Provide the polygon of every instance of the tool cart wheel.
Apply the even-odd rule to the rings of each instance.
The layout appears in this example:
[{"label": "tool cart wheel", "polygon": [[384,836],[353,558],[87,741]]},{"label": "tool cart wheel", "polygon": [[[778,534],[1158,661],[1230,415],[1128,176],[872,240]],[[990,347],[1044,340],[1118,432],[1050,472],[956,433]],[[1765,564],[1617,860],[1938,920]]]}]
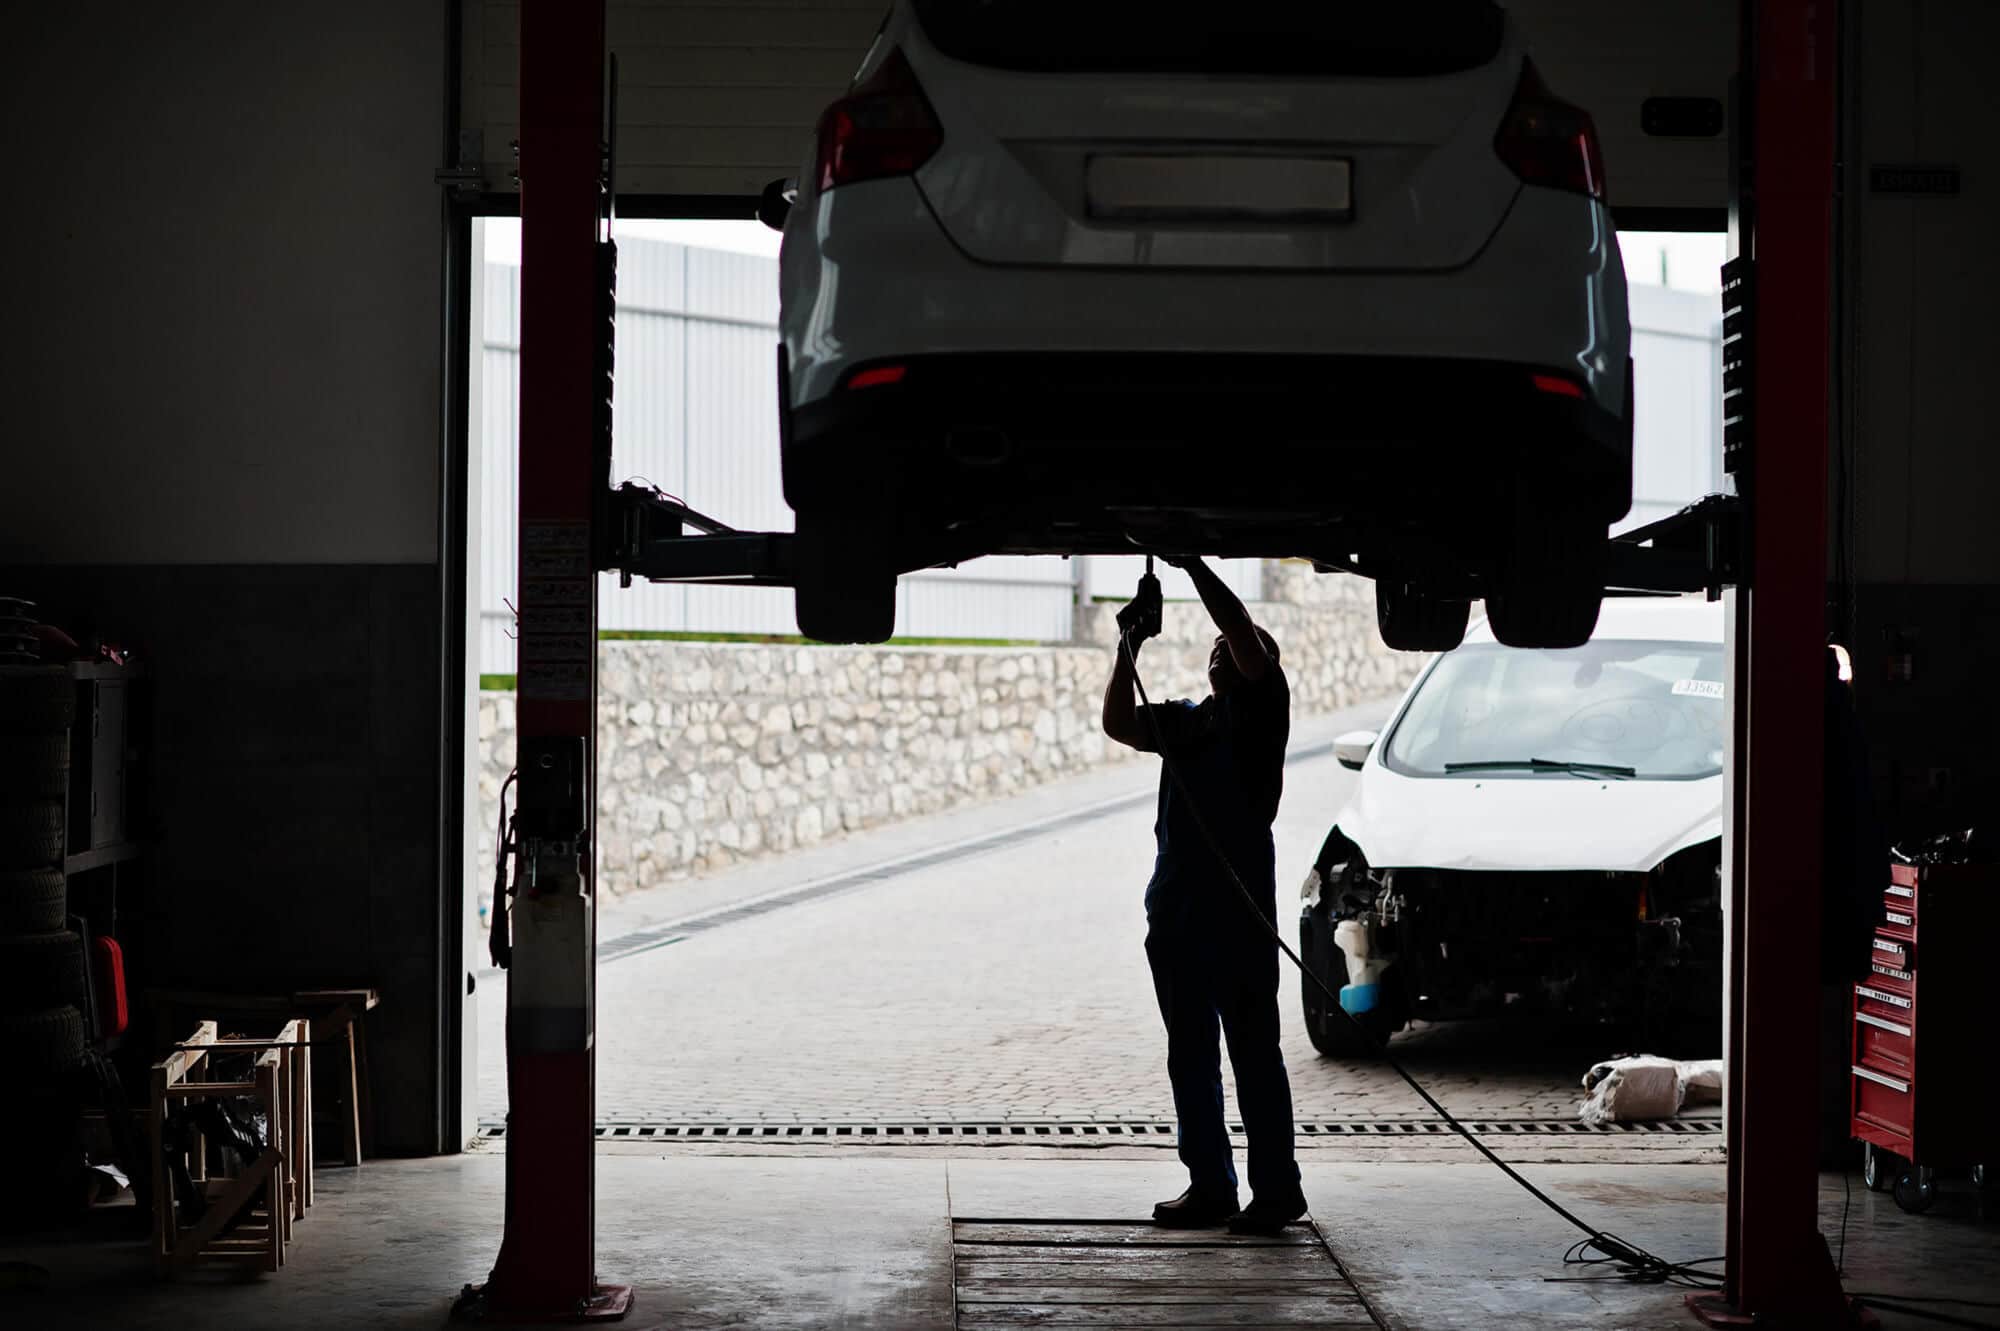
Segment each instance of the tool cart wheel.
[{"label": "tool cart wheel", "polygon": [[1912,1166],[1897,1177],[1894,1189],[1894,1199],[1899,1207],[1906,1212],[1915,1214],[1927,1211],[1935,1202],[1937,1193],[1933,1171],[1930,1167]]},{"label": "tool cart wheel", "polygon": [[1870,1143],[1864,1143],[1863,1182],[1870,1191],[1879,1192],[1889,1191],[1902,1169],[1902,1163],[1897,1156]]}]

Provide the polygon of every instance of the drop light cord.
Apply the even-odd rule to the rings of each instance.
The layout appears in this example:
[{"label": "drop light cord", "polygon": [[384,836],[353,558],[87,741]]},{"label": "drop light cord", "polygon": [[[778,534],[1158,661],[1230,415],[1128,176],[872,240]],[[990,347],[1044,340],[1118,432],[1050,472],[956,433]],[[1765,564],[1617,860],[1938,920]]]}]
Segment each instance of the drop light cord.
[{"label": "drop light cord", "polygon": [[1671,1262],[1591,1225],[1536,1186],[1476,1137],[1389,1052],[1387,1046],[1339,1004],[1339,994],[1310,969],[1263,912],[1209,826],[1167,746],[1138,669],[1135,648],[1129,633],[1121,633],[1119,641],[1163,767],[1181,796],[1197,828],[1245,906],[1307,982],[1317,987],[1329,1001],[1329,1010],[1338,1011],[1420,1099],[1475,1150],[1533,1198],[1586,1236],[1564,1254],[1566,1265],[1612,1264],[1625,1279],[1673,1284],[1708,1290],[1721,1288],[1722,1278],[1706,1268],[1723,1259],[1710,1258],[1689,1262]]}]

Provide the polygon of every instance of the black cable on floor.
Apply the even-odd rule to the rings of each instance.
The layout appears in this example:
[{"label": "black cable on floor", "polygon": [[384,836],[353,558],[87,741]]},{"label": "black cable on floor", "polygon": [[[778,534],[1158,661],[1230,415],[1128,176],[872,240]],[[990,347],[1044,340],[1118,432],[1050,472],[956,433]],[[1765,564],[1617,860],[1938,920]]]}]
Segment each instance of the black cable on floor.
[{"label": "black cable on floor", "polygon": [[1851,1167],[1843,1166],[1842,1176],[1844,1197],[1839,1236],[1838,1253],[1836,1259],[1836,1273],[1840,1278],[1845,1279],[1844,1259],[1848,1222],[1852,1199],[1851,1190]]},{"label": "black cable on floor", "polygon": [[[1532,1183],[1472,1134],[1388,1050],[1386,1041],[1380,1040],[1340,1004],[1338,994],[1310,969],[1265,915],[1207,823],[1166,746],[1137,667],[1136,656],[1129,634],[1121,634],[1120,642],[1165,772],[1183,797],[1196,826],[1246,906],[1303,976],[1327,996],[1331,1009],[1339,1011],[1422,1101],[1481,1155],[1533,1198],[1586,1236],[1564,1255],[1565,1264],[1613,1264],[1626,1279],[1710,1290],[1721,1288],[1722,1277],[1700,1268],[1719,1259],[1674,1263],[1592,1226]],[[1594,1251],[1602,1256],[1585,1256]]]}]

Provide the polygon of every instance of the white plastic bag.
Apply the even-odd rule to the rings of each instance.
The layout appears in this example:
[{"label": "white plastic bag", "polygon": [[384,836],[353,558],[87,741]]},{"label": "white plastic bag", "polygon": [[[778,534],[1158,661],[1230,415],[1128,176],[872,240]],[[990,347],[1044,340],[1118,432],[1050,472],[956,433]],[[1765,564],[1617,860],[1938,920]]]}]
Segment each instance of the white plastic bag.
[{"label": "white plastic bag", "polygon": [[1724,1061],[1719,1059],[1686,1062],[1679,1065],[1685,1089],[1683,1102],[1688,1105],[1721,1103],[1723,1098],[1724,1076]]},{"label": "white plastic bag", "polygon": [[1593,1066],[1582,1082],[1589,1094],[1579,1109],[1579,1119],[1587,1124],[1657,1120],[1676,1117],[1686,1092],[1680,1064],[1670,1059],[1641,1055],[1614,1059]]}]

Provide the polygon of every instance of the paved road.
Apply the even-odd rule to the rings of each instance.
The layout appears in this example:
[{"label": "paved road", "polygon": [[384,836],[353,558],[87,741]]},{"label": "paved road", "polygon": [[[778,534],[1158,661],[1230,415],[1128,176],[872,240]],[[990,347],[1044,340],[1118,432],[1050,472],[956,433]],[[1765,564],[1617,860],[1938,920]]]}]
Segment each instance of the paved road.
[{"label": "paved road", "polygon": [[[1171,1117],[1164,1044],[1144,959],[1141,895],[1151,861],[1151,809],[1144,801],[1097,818],[1023,835],[998,848],[725,924],[599,967],[599,1116],[674,1121],[977,1120],[1057,1117]],[[1466,1117],[1569,1117],[1580,1072],[1610,1049],[1552,1044],[1537,1030],[1445,1026],[1408,1038],[1404,1057],[1448,1105]],[[1429,1112],[1386,1069],[1349,1067],[1317,1057],[1299,1025],[1298,976],[1284,967],[1285,1049],[1300,1119],[1426,1117]],[[1282,918],[1290,912],[1289,896],[1354,779],[1328,755],[1292,763],[1277,831]],[[1136,764],[1024,800],[1021,811],[1039,816],[1146,789],[1153,777]],[[505,1112],[499,1037],[502,985],[491,979],[482,993],[481,1118]],[[705,905],[729,900],[728,885],[709,882],[620,903],[602,935],[607,943],[633,921],[674,915],[674,893]],[[993,828],[1009,811],[992,805],[974,814],[933,820],[934,843]],[[862,836],[832,852],[838,862],[867,863],[872,843]],[[912,849],[908,828],[886,837],[878,860]],[[757,869],[756,888],[784,887],[784,865]]]}]

